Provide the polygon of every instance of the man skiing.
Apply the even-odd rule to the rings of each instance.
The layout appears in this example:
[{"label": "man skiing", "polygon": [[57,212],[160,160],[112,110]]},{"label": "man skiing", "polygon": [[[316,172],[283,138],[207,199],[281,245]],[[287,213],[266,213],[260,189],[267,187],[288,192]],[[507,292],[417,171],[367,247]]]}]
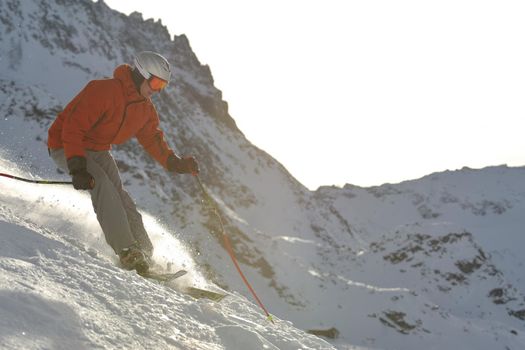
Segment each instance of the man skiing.
[{"label": "man skiing", "polygon": [[93,206],[107,242],[119,256],[121,264],[125,269],[136,270],[141,273],[146,272],[149,268],[153,247],[145,229],[142,218],[129,194],[123,187],[117,166],[110,152],[111,145],[124,143],[134,136],[150,155],[169,171],[181,174],[199,173],[197,161],[192,157],[180,158],[169,148],[159,127],[159,117],[150,99],[152,95],[162,90],[169,82],[171,74],[169,62],[160,54],[145,50],[136,55],[133,67],[126,64],[120,65],[115,69],[113,78],[90,81],[58,116],[48,131],[48,146],[51,157],[59,167],[71,175],[74,188],[78,190],[89,190]]}]

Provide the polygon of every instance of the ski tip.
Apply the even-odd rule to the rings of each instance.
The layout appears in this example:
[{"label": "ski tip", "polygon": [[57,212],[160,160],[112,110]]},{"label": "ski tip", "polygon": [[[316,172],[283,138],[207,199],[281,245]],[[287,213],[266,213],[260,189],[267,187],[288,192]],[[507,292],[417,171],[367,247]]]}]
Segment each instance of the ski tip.
[{"label": "ski tip", "polygon": [[168,282],[175,279],[183,276],[187,274],[187,270],[180,270],[174,273],[157,273],[152,271],[142,272],[136,272],[143,277],[156,280],[163,282]]},{"label": "ski tip", "polygon": [[207,290],[194,287],[189,287],[185,290],[187,295],[189,295],[196,299],[208,299],[217,302],[219,302],[228,295],[224,294]]}]

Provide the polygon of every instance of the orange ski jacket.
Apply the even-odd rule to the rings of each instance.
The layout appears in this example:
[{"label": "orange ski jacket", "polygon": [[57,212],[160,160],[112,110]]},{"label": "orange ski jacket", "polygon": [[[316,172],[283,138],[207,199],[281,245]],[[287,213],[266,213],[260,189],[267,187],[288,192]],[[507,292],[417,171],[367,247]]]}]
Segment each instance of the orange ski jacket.
[{"label": "orange ski jacket", "polygon": [[159,117],[151,101],[141,96],[133,82],[129,65],[124,64],[119,66],[114,70],[114,78],[90,81],[84,88],[66,107],[58,116],[48,131],[48,147],[52,149],[63,148],[67,159],[76,156],[85,156],[85,150],[100,151],[110,150],[112,144],[121,144],[135,136],[150,155],[166,168],[168,158],[173,152],[164,140],[163,132],[159,128]]}]

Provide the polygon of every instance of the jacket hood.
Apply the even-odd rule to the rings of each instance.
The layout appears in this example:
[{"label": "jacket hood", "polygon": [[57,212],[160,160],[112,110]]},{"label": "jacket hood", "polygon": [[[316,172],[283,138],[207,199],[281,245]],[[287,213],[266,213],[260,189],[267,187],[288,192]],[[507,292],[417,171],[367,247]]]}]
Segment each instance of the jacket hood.
[{"label": "jacket hood", "polygon": [[144,99],[144,98],[137,89],[133,81],[132,76],[132,68],[127,64],[122,64],[115,69],[113,75],[115,79],[119,80],[122,84],[125,95],[128,100],[135,100]]}]

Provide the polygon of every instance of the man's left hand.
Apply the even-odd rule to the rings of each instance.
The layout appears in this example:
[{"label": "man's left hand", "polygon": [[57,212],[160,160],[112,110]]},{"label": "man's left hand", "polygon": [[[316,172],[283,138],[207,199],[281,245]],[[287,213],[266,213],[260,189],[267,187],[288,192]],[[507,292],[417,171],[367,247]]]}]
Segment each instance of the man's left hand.
[{"label": "man's left hand", "polygon": [[175,172],[179,174],[191,174],[195,175],[199,174],[199,167],[197,162],[195,158],[191,156],[190,157],[180,158],[174,155],[168,158],[168,170]]}]

